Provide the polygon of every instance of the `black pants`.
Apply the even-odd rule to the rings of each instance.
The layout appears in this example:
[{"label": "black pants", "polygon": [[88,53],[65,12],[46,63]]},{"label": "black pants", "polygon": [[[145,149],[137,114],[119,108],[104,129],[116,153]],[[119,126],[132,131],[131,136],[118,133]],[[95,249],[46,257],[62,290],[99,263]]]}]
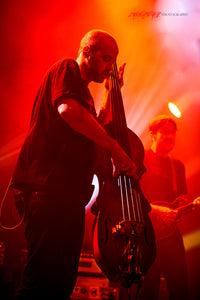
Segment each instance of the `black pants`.
[{"label": "black pants", "polygon": [[76,281],[80,252],[84,233],[85,219],[85,207],[79,204],[81,200],[76,197],[63,195],[47,194],[39,192],[40,193],[30,193],[25,200],[29,202],[25,229],[25,233],[27,241],[28,257],[28,262],[25,268],[23,276],[22,284],[17,292],[16,299],[40,299],[41,297],[45,299],[69,299],[74,287]]},{"label": "black pants", "polygon": [[181,235],[177,230],[173,235],[169,237],[164,239],[158,240],[157,245],[157,256],[155,261],[147,273],[144,279],[140,294],[139,299],[150,300],[158,300],[159,298],[160,280],[161,274],[165,277],[166,283],[167,288],[170,300],[177,300],[179,299],[184,300],[188,300],[187,274],[186,256],[182,239]]}]

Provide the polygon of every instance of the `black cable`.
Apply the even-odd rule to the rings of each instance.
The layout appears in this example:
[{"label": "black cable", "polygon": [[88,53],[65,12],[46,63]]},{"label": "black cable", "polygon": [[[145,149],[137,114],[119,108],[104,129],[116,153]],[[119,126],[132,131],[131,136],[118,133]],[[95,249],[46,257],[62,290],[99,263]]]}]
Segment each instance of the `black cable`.
[{"label": "black cable", "polygon": [[[137,289],[136,293],[135,298],[134,300],[137,300],[138,298],[139,292],[142,285],[142,280],[139,280]],[[128,300],[132,300],[131,293],[131,288],[127,288],[127,290]]]},{"label": "black cable", "polygon": [[142,286],[142,279],[140,279],[138,285],[137,292],[136,293],[135,300],[137,300],[141,286]]}]

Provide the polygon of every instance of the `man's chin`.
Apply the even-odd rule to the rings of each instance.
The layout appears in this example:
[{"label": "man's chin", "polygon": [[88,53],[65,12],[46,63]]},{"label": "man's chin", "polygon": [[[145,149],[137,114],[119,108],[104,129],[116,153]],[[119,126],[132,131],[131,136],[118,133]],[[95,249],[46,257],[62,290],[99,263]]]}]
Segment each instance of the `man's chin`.
[{"label": "man's chin", "polygon": [[105,79],[105,77],[101,78],[99,78],[95,81],[98,83],[103,83]]},{"label": "man's chin", "polygon": [[168,144],[167,147],[168,151],[172,151],[174,147],[174,144]]}]

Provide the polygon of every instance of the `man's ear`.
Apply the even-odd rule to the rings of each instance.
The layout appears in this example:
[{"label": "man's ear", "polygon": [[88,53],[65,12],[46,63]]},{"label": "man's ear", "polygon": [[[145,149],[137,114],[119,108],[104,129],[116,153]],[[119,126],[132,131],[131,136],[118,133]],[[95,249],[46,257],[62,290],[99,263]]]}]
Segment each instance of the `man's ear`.
[{"label": "man's ear", "polygon": [[83,49],[83,54],[87,59],[89,57],[91,50],[90,46],[84,46]]},{"label": "man's ear", "polygon": [[152,141],[156,141],[155,140],[156,133],[152,131],[150,131],[150,136]]}]

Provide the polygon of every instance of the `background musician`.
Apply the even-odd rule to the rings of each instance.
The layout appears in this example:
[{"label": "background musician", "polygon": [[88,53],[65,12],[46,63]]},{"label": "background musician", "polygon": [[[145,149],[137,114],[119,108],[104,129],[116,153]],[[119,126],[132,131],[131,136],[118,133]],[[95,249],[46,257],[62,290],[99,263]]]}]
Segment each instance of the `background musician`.
[{"label": "background musician", "polygon": [[[176,122],[170,117],[165,115],[159,115],[150,121],[149,128],[152,141],[151,149],[146,150],[144,162],[147,169],[141,179],[141,187],[144,194],[147,199],[151,204],[152,209],[150,215],[154,227],[157,244],[157,256],[155,262],[149,270],[144,280],[139,299],[143,299],[154,300],[158,299],[159,295],[160,282],[161,276],[164,276],[170,300],[181,299],[188,300],[187,273],[186,256],[182,237],[176,225],[178,214],[177,208],[188,203],[186,181],[185,168],[182,162],[171,157],[170,154],[174,147],[175,143],[177,128]],[[168,206],[176,200],[177,204],[172,208]]]}]

